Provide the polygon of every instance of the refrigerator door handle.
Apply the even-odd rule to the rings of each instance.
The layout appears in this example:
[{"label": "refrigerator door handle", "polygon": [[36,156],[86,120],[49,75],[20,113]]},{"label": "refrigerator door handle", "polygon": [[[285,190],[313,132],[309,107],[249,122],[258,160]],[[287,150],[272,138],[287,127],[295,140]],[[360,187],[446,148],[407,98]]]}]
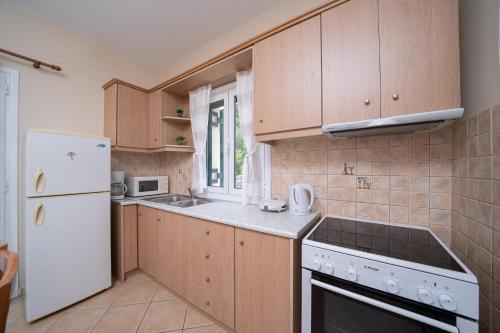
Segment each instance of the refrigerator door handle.
[{"label": "refrigerator door handle", "polygon": [[45,217],[45,212],[44,208],[43,203],[39,202],[37,202],[34,207],[33,218],[35,225],[39,226],[43,224]]},{"label": "refrigerator door handle", "polygon": [[46,183],[45,178],[44,171],[38,168],[35,172],[34,180],[34,187],[36,192],[39,193],[43,192]]}]

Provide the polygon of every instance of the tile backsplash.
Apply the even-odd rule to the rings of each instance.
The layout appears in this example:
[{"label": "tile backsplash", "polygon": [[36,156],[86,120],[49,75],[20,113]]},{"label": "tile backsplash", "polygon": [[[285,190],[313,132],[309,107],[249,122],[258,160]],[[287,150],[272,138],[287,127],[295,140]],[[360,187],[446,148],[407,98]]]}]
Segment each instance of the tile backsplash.
[{"label": "tile backsplash", "polygon": [[187,187],[191,186],[192,162],[192,154],[171,152],[148,154],[125,152],[113,152],[112,157],[111,170],[116,170],[125,171],[126,175],[165,175],[169,176],[170,193],[184,194],[188,194]]},{"label": "tile backsplash", "polygon": [[396,135],[329,139],[325,136],[277,141],[272,147],[272,196],[276,198],[287,199],[289,186],[294,183],[307,182],[314,186],[317,198],[314,208],[324,214],[328,213],[369,218],[397,223],[405,223],[429,226],[444,242],[449,243],[451,238],[451,180],[452,164],[451,147],[452,131],[450,127],[438,131]]},{"label": "tile backsplash", "polygon": [[500,104],[482,112],[469,119],[455,122],[453,126],[452,152],[453,156],[452,169],[452,191],[451,248],[474,273],[478,279],[480,288],[480,316],[479,320],[480,332],[500,332]]}]

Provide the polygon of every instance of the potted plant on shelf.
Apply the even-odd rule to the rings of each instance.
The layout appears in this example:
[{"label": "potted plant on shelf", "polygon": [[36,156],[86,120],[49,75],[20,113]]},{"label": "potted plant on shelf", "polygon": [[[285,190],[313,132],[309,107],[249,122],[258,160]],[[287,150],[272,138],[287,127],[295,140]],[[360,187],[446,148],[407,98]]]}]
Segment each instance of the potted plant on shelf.
[{"label": "potted plant on shelf", "polygon": [[177,116],[180,118],[182,118],[184,113],[184,110],[180,108],[176,109]]},{"label": "potted plant on shelf", "polygon": [[185,144],[185,142],[186,138],[184,136],[180,135],[178,135],[175,140],[176,140],[177,145],[181,145]]}]

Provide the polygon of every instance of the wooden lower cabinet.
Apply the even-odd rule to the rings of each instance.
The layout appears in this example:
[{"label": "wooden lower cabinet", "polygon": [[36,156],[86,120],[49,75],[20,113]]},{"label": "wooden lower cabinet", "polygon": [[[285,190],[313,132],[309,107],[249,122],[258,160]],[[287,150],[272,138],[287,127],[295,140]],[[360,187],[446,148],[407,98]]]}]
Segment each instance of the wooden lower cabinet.
[{"label": "wooden lower cabinet", "polygon": [[188,257],[188,289],[187,297],[192,303],[230,327],[234,329],[234,227],[224,225],[189,217],[188,230],[188,245],[187,249]]},{"label": "wooden lower cabinet", "polygon": [[140,205],[138,209],[138,264],[141,269],[152,276],[157,278],[157,266],[158,262],[156,245],[157,225],[157,209],[147,207]]},{"label": "wooden lower cabinet", "polygon": [[137,244],[137,205],[130,205],[124,206],[113,204],[111,208],[111,233],[112,237],[111,241],[112,247],[112,271],[115,278],[122,282],[124,281],[126,273],[137,268],[138,266],[138,261],[137,257],[138,253]]},{"label": "wooden lower cabinet", "polygon": [[157,279],[163,284],[217,320],[239,333],[272,332],[282,333],[299,332],[300,318],[300,264],[299,259],[300,241],[261,233],[146,207],[138,206],[138,260],[140,268]]},{"label": "wooden lower cabinet", "polygon": [[299,274],[300,266],[298,252],[299,247],[297,241],[258,232],[236,228],[235,235],[235,311],[236,331],[240,333],[267,332],[299,332],[300,304],[300,293]]},{"label": "wooden lower cabinet", "polygon": [[157,238],[158,280],[173,291],[181,295],[185,295],[186,291],[187,264],[188,260],[186,249],[187,241],[186,231],[187,227],[187,217],[182,215],[177,214],[164,211],[158,211]]}]

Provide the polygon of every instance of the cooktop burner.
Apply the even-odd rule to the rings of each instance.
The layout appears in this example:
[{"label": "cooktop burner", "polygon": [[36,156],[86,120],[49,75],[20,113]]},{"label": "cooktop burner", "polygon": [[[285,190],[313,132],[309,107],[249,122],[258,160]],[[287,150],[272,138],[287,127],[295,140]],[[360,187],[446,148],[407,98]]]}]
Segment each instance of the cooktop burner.
[{"label": "cooktop burner", "polygon": [[311,234],[308,238],[308,240],[324,243],[332,245],[385,256],[423,264],[460,272],[465,272],[459,264],[435,238],[428,230],[375,223],[350,220],[332,217],[326,217]]}]

